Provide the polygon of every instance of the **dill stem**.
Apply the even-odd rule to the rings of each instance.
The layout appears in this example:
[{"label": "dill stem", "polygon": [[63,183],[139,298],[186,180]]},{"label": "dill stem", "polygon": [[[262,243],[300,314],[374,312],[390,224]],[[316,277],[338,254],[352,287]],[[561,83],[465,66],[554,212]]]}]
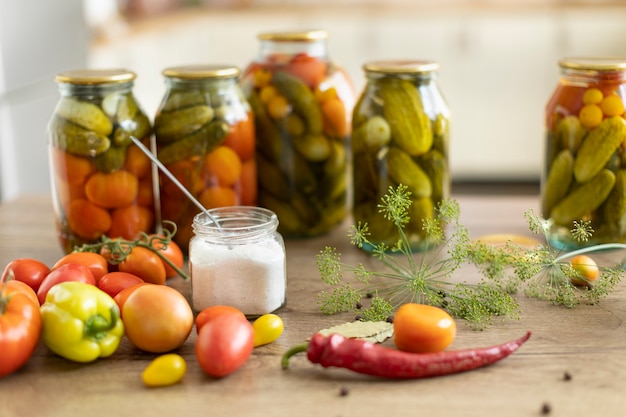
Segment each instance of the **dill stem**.
[{"label": "dill stem", "polygon": [[582,254],[599,251],[605,250],[620,249],[626,249],[626,244],[612,243],[607,244],[602,244],[586,247],[562,254],[555,258],[555,262],[559,262],[565,259],[573,257],[577,255]]}]

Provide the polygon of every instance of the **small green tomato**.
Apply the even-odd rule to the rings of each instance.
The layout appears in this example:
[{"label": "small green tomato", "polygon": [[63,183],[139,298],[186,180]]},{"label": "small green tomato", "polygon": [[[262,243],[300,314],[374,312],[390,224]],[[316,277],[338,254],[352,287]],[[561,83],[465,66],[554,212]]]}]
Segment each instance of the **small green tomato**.
[{"label": "small green tomato", "polygon": [[180,382],[183,378],[186,372],[186,360],[180,355],[171,353],[158,356],[145,368],[142,374],[142,380],[145,385],[149,387],[160,387],[172,385]]},{"label": "small green tomato", "polygon": [[284,324],[282,320],[278,315],[269,313],[271,314],[266,314],[259,317],[254,321],[252,325],[254,333],[254,347],[255,347],[271,343],[278,339],[281,335],[284,329]]},{"label": "small green tomato", "polygon": [[570,281],[575,285],[584,285],[588,283],[597,279],[599,275],[599,269],[596,263],[593,259],[588,256],[584,255],[579,255],[572,258],[570,262],[575,271],[577,272],[578,276],[570,278]]}]

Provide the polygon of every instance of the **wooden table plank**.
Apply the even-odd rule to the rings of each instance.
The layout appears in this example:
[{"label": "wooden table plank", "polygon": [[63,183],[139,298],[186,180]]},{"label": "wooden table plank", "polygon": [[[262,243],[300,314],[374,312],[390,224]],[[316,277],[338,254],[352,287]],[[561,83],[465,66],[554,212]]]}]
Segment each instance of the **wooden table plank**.
[{"label": "wooden table plank", "polygon": [[[326,370],[311,364],[302,356],[294,357],[290,370],[281,370],[280,357],[287,348],[304,340],[317,330],[352,319],[351,315],[325,316],[319,313],[315,297],[323,287],[315,266],[315,256],[325,245],[336,246],[348,263],[371,262],[362,252],[350,246],[345,234],[347,222],[329,235],[310,239],[287,240],[288,299],[286,307],[278,312],[285,322],[285,332],[277,342],[256,349],[244,367],[234,374],[222,379],[214,379],[204,375],[197,366],[194,355],[195,330],[179,352],[188,360],[188,372],[181,384],[167,388],[147,389],[141,383],[141,371],[155,355],[143,353],[124,340],[119,350],[110,358],[85,365],[73,363],[52,354],[41,344],[25,368],[0,380],[0,416],[141,416],[201,415],[236,416],[348,416],[381,415],[474,416],[538,416],[544,403],[550,404],[551,416],[625,416],[626,402],[623,392],[626,385],[626,295],[623,282],[599,305],[567,309],[519,296],[522,312],[520,320],[500,320],[484,331],[473,331],[460,322],[458,336],[451,348],[486,346],[519,337],[527,330],[533,330],[532,339],[516,353],[502,362],[480,370],[446,377],[412,381],[389,381],[357,375],[341,369]],[[33,195],[0,205],[0,266],[17,257],[34,257],[52,265],[62,254],[55,233],[50,201],[47,197]],[[504,196],[458,196],[462,211],[461,221],[469,228],[472,237],[493,233],[514,233],[530,236],[523,214],[530,208],[537,210],[537,198],[530,196]],[[189,284],[177,278],[169,283],[189,298]],[[462,279],[471,279],[472,272],[461,271]],[[563,379],[566,373],[572,376],[570,380]]]}]

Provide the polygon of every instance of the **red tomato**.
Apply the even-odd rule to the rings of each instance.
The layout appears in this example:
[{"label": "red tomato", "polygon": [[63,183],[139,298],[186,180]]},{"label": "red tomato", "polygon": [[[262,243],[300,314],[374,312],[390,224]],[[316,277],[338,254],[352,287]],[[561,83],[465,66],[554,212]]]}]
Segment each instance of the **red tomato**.
[{"label": "red tomato", "polygon": [[62,265],[50,272],[46,278],[42,282],[37,294],[40,304],[43,305],[45,301],[48,291],[55,285],[61,282],[74,281],[82,282],[96,286],[96,281],[91,271],[87,266],[80,264],[65,264],[67,265]]},{"label": "red tomato", "polygon": [[133,274],[117,271],[119,272],[110,272],[101,277],[97,284],[98,288],[102,290],[114,298],[122,290],[135,284],[144,283],[144,281],[139,277]]},{"label": "red tomato", "polygon": [[7,295],[15,293],[20,293],[25,295],[34,303],[38,306],[40,305],[39,300],[36,293],[30,286],[23,282],[15,280],[4,281],[4,294]]},{"label": "red tomato", "polygon": [[118,271],[130,273],[138,276],[146,282],[149,283],[163,285],[166,280],[166,270],[163,262],[158,255],[149,249],[139,246],[135,246],[127,257],[123,261],[118,264]]},{"label": "red tomato", "polygon": [[0,378],[10,374],[23,366],[31,356],[37,346],[41,332],[42,321],[38,304],[34,303],[28,296],[20,292],[15,292],[10,294],[0,294],[0,304],[3,308],[0,312],[0,351],[2,355],[0,362]]},{"label": "red tomato", "polygon": [[[181,249],[176,242],[172,240],[168,243],[167,247],[158,239],[151,237],[150,245],[156,249],[178,268],[182,269],[184,265],[184,256]],[[174,277],[178,275],[176,271],[170,266],[163,261],[166,272],[166,279]]]},{"label": "red tomato", "polygon": [[303,53],[295,55],[284,69],[287,72],[298,77],[311,88],[315,87],[323,81],[326,76],[327,70],[327,64],[320,59]]},{"label": "red tomato", "polygon": [[224,305],[219,305],[215,306],[211,306],[204,309],[198,314],[195,321],[196,325],[196,330],[198,334],[201,328],[207,323],[217,317],[224,314],[233,314],[238,315],[242,318],[246,318],[244,314],[240,310],[235,307]]},{"label": "red tomato", "polygon": [[62,257],[52,268],[53,271],[63,265],[70,264],[80,264],[89,268],[93,275],[97,283],[102,276],[108,273],[108,263],[106,258],[102,254],[87,252],[72,252]]},{"label": "red tomato", "polygon": [[34,291],[38,290],[41,283],[50,271],[49,267],[43,263],[37,260],[28,258],[20,258],[12,261],[7,265],[2,275],[2,280],[7,281],[10,270],[13,272],[13,279],[23,282],[30,286]]},{"label": "red tomato", "polygon": [[122,314],[126,336],[138,348],[148,352],[157,353],[167,352],[182,346],[190,334],[193,324],[193,312],[185,297],[177,290],[164,285],[140,285],[131,293],[123,304]]},{"label": "red tomato", "polygon": [[394,341],[398,349],[404,351],[417,353],[436,352],[442,351],[451,344],[456,335],[456,324],[451,316],[444,310],[440,308],[428,305],[408,303],[401,306],[396,312],[393,323],[394,329]]},{"label": "red tomato", "polygon": [[202,326],[195,344],[195,352],[198,363],[205,373],[211,376],[221,378],[234,372],[244,365],[253,351],[254,339],[254,334],[252,326],[249,321],[236,314],[221,314]]}]

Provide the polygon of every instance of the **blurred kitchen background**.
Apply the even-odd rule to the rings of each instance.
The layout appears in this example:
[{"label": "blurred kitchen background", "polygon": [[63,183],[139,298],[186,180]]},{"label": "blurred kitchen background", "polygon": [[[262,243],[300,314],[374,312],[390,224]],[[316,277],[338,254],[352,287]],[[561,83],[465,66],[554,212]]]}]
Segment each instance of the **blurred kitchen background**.
[{"label": "blurred kitchen background", "polygon": [[361,64],[374,59],[431,59],[440,62],[439,84],[453,113],[450,162],[454,184],[538,184],[543,160],[543,109],[559,78],[558,60],[564,56],[581,55],[626,56],[626,1],[522,0],[121,0],[1,0],[0,5],[0,201],[49,191],[45,128],[58,97],[54,77],[60,71],[81,68],[127,68],[138,73],[134,93],[148,114],[154,116],[165,90],[161,70],[172,65],[203,63],[233,64],[243,68],[258,54],[257,34],[266,31],[325,29],[331,33],[329,44],[330,58],[348,71],[358,94],[365,84]]}]

